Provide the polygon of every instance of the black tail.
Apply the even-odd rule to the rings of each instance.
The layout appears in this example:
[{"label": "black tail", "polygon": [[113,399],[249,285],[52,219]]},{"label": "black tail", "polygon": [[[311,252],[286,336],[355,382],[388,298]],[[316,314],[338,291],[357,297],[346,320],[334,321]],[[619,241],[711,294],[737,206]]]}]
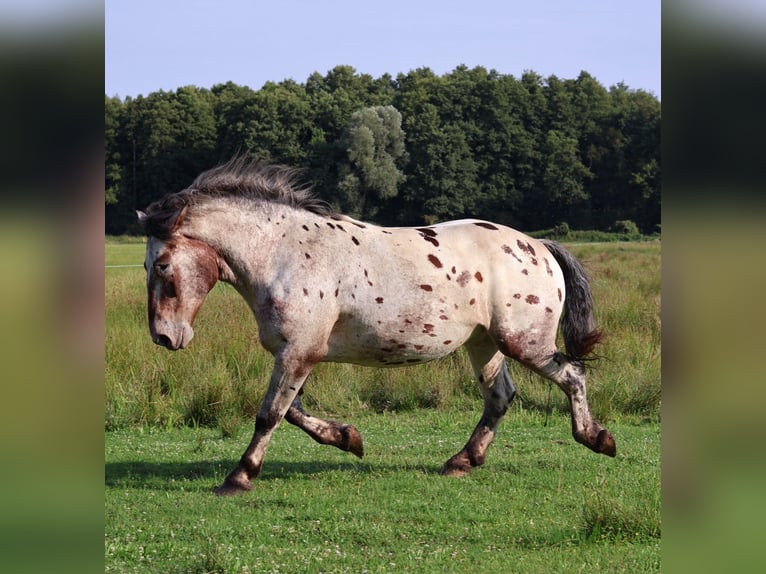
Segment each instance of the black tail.
[{"label": "black tail", "polygon": [[596,345],[603,340],[603,332],[596,327],[593,311],[593,303],[590,285],[586,272],[580,261],[559,243],[549,240],[540,240],[558,262],[563,272],[564,276],[566,291],[562,321],[562,332],[568,357],[573,360],[580,361],[588,358]]}]

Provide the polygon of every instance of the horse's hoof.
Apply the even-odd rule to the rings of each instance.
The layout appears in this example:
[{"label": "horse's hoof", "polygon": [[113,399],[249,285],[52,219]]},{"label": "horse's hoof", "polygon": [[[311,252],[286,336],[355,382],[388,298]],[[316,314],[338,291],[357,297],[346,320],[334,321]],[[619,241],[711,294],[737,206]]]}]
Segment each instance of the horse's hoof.
[{"label": "horse's hoof", "polygon": [[363,441],[361,435],[356,427],[352,425],[343,425],[340,429],[344,439],[343,450],[350,452],[360,458],[363,458],[364,452]]},{"label": "horse's hoof", "polygon": [[616,457],[616,444],[614,438],[608,430],[602,429],[597,436],[596,447],[597,452],[604,454],[611,457]]},{"label": "horse's hoof", "polygon": [[233,496],[245,494],[250,491],[253,487],[252,483],[244,474],[240,474],[236,471],[232,472],[220,486],[216,487],[213,491],[217,496]]},{"label": "horse's hoof", "polygon": [[462,477],[470,473],[471,469],[470,464],[456,460],[454,457],[447,461],[439,474],[443,476],[456,477]]}]

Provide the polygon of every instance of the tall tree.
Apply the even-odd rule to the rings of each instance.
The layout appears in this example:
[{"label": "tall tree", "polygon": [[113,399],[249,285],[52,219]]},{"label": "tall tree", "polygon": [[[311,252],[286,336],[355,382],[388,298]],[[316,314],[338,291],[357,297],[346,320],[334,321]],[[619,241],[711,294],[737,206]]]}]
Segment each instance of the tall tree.
[{"label": "tall tree", "polygon": [[374,219],[386,201],[398,194],[398,187],[405,179],[400,167],[406,159],[405,145],[401,114],[391,105],[369,107],[353,113],[346,131],[341,139],[341,146],[347,151],[347,163],[341,165],[340,172],[339,189],[342,208],[352,214],[365,219]]},{"label": "tall tree", "polygon": [[118,97],[105,97],[105,205],[112,205],[118,202],[120,194],[120,187],[122,176],[122,158],[120,147],[120,126],[122,122],[121,116],[123,105]]}]

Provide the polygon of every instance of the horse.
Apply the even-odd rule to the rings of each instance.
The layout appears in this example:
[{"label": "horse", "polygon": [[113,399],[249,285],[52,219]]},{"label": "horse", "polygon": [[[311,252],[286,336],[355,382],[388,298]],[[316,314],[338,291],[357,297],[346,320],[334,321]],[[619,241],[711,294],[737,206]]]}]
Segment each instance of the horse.
[{"label": "horse", "polygon": [[[449,476],[462,476],[485,462],[487,451],[516,392],[505,358],[510,358],[557,384],[570,400],[573,439],[597,453],[616,456],[616,445],[612,434],[592,418],[586,397],[585,364],[604,334],[595,326],[591,289],[583,266],[570,252],[554,241],[535,239],[509,227],[473,218],[417,227],[383,227],[338,214],[301,183],[300,171],[286,166],[266,166],[238,157],[200,174],[187,189],[167,195],[136,214],[147,235],[146,258],[149,330],[154,343],[173,351],[186,348],[194,336],[193,321],[207,294],[219,280],[232,285],[248,304],[257,322],[260,344],[275,357],[270,382],[256,416],[253,437],[236,467],[214,491],[218,495],[242,494],[254,488],[272,434],[285,418],[315,440],[361,457],[365,454],[361,434],[355,426],[308,415],[301,402],[304,384],[313,367],[321,361],[351,363],[372,367],[399,367],[427,362],[465,348],[483,394],[483,414],[465,446],[445,463],[440,473]],[[560,322],[565,351],[555,344]]]}]

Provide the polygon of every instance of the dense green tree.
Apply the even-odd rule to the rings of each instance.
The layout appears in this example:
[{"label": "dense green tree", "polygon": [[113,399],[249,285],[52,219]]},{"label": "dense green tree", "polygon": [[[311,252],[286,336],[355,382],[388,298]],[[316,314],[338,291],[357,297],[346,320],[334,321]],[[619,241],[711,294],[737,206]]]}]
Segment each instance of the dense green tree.
[{"label": "dense green tree", "polygon": [[217,149],[221,161],[247,151],[246,142],[250,121],[250,113],[257,93],[249,87],[236,85],[232,82],[215,85],[211,91],[215,98],[214,110],[217,136]]},{"label": "dense green tree", "polygon": [[[592,174],[580,161],[578,145],[577,140],[556,130],[550,130],[547,135],[543,146],[545,167],[542,176],[542,192],[538,196],[544,208],[546,218],[551,218],[555,221],[564,221],[569,214],[573,214],[585,204],[589,198],[586,188],[586,181],[592,178]],[[541,220],[540,225],[545,225]]]},{"label": "dense green tree", "polygon": [[119,200],[120,194],[120,184],[122,177],[122,157],[120,153],[119,141],[122,109],[121,101],[115,97],[105,97],[105,204],[110,205],[116,204]]},{"label": "dense green tree", "polygon": [[365,108],[352,114],[349,125],[341,140],[341,145],[346,149],[348,161],[340,166],[338,188],[341,208],[352,215],[365,219],[374,219],[385,202],[398,194],[398,186],[406,179],[399,167],[406,158],[404,135],[401,125],[401,114],[391,105]]},{"label": "dense green tree", "polygon": [[348,66],[337,66],[323,75],[315,72],[302,84],[294,81],[270,82],[257,90],[227,82],[209,90],[188,86],[169,93],[161,91],[133,99],[105,98],[106,202],[107,233],[136,231],[134,211],[168,192],[182,189],[201,171],[238,154],[305,168],[319,195],[349,213],[386,224],[410,225],[462,217],[481,217],[527,229],[548,228],[566,221],[572,228],[608,229],[618,221],[636,223],[643,232],[655,231],[661,218],[660,102],[652,95],[620,84],[607,89],[585,71],[573,79],[546,78],[527,70],[518,78],[481,67],[460,66],[440,77],[427,67],[375,79]]}]

